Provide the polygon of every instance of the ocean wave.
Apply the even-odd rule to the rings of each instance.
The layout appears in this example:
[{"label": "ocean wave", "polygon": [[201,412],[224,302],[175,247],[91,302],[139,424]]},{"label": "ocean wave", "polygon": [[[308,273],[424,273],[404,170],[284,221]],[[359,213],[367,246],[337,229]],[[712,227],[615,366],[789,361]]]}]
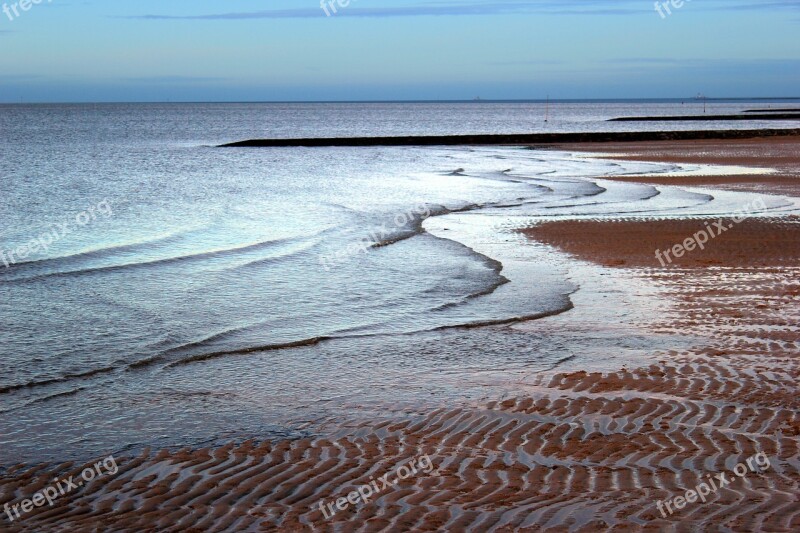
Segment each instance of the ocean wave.
[{"label": "ocean wave", "polygon": [[[0,272],[0,283],[27,282],[56,277],[64,277],[79,276],[97,273],[113,272],[173,264],[235,255],[249,252],[260,251],[297,242],[297,237],[254,242],[241,245],[193,252],[180,255],[134,261],[130,262],[95,266],[87,266],[70,270],[59,270],[48,272],[34,272],[29,275],[13,276],[20,273],[24,266],[31,265],[40,266],[39,264],[30,262],[25,265],[20,265],[9,268],[6,272]],[[47,265],[54,264],[58,266],[59,262],[64,259],[78,258],[82,259],[107,256],[117,252],[119,248],[113,247],[94,251],[88,254],[81,254],[52,259],[41,263]],[[270,258],[263,258],[252,262],[268,260]]]},{"label": "ocean wave", "polygon": [[36,380],[25,383],[15,384],[4,386],[0,386],[0,394],[6,394],[23,389],[29,389],[67,382],[73,380],[84,379],[102,374],[111,373],[119,369],[112,367],[106,367],[79,373],[72,373],[52,378],[40,380]]},{"label": "ocean wave", "polygon": [[117,253],[134,252],[138,251],[143,247],[149,247],[159,244],[167,244],[171,242],[178,242],[184,233],[176,232],[162,236],[136,242],[100,247],[65,255],[25,261],[19,261],[9,266],[9,270],[14,270],[27,267],[37,267],[53,265],[67,264],[74,261],[106,256]]},{"label": "ocean wave", "polygon": [[206,361],[226,356],[245,355],[250,353],[281,350],[300,347],[317,345],[321,342],[335,338],[336,337],[320,336],[291,342],[254,346],[237,349],[200,354],[188,357],[169,363],[166,367],[176,367],[198,362]]}]

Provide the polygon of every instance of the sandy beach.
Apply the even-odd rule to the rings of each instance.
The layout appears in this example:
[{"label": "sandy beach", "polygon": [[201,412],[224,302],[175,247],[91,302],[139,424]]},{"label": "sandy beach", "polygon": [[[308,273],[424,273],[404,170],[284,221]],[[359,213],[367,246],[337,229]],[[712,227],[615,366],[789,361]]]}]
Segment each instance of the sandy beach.
[{"label": "sandy beach", "polygon": [[[247,442],[211,449],[155,450],[131,457],[117,457],[118,473],[100,476],[3,526],[8,531],[100,530],[107,531],[570,531],[800,531],[800,329],[800,220],[788,217],[725,219],[719,235],[663,265],[654,251],[671,249],[707,227],[708,219],[694,218],[679,219],[558,220],[522,230],[529,238],[589,264],[623,270],[644,284],[657,286],[673,305],[652,328],[655,333],[671,333],[699,339],[690,349],[671,350],[656,364],[599,374],[573,370],[534,375],[516,397],[497,398],[480,408],[454,406],[373,425],[359,420],[320,437],[272,442]],[[774,139],[559,145],[558,149],[643,161],[773,168],[777,173],[728,176],[626,176],[619,179],[663,186],[715,188],[800,197],[800,137]],[[68,463],[11,466],[0,484],[0,505],[17,503],[61,478],[79,477],[87,466]],[[361,487],[371,487],[358,496],[346,499]]]},{"label": "sandy beach", "polygon": [[758,173],[751,174],[716,176],[712,174],[676,179],[671,177],[645,176],[628,176],[615,179],[659,185],[710,186],[728,190],[760,192],[769,192],[776,194],[800,195],[800,158],[797,153],[800,148],[800,136],[787,137],[717,140],[700,140],[662,142],[612,143],[597,144],[587,143],[559,144],[553,147],[592,154],[602,154],[604,159],[621,159],[635,161],[657,161],[673,163],[735,166],[773,169],[772,173],[765,175]]}]

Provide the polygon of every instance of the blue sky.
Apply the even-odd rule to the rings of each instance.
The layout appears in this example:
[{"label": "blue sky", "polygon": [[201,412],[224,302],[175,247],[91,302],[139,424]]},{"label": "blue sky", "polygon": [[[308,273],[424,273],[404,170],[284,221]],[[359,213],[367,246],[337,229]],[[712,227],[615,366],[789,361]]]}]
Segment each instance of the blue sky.
[{"label": "blue sky", "polygon": [[576,98],[688,97],[702,92],[711,97],[800,96],[800,5],[799,1],[693,0],[661,18],[652,0],[357,0],[327,17],[318,0],[99,0],[93,1],[45,0],[26,11],[11,8],[20,1],[0,0],[10,14],[0,13],[0,101],[258,101],[468,99]]}]

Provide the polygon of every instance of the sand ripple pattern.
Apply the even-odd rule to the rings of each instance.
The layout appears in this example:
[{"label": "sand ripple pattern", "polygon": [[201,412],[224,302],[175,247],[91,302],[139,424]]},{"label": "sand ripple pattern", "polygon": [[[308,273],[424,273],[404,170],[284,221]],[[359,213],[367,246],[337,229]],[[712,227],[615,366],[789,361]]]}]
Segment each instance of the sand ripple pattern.
[{"label": "sand ripple pattern", "polygon": [[[472,532],[541,531],[800,531],[800,413],[797,302],[800,289],[796,268],[746,269],[706,268],[641,273],[683,296],[684,305],[674,316],[665,316],[661,329],[703,335],[709,342],[693,351],[665,354],[662,364],[607,374],[574,373],[537,376],[522,397],[493,401],[481,408],[450,408],[375,425],[359,424],[340,437],[231,445],[212,450],[147,453],[122,460],[117,475],[102,477],[11,525],[9,531],[468,531]],[[436,470],[402,481],[366,505],[355,506],[326,520],[317,507],[320,500],[330,501],[426,452],[432,458]],[[665,520],[655,507],[656,501],[672,498],[699,484],[702,475],[728,470],[757,452],[767,453],[773,467],[762,473],[753,473],[710,495],[707,504],[694,503]],[[83,467],[68,464],[9,468],[0,486],[0,505],[25,498],[52,482],[56,474],[77,474]]]}]

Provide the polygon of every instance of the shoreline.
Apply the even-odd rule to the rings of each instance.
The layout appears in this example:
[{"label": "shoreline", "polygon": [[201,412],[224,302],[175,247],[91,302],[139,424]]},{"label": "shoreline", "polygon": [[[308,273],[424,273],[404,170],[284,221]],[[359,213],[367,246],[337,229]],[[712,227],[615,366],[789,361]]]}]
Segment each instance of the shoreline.
[{"label": "shoreline", "polygon": [[[666,528],[792,531],[800,527],[797,496],[800,485],[800,422],[797,377],[800,372],[800,334],[797,330],[800,263],[798,222],[787,217],[750,219],[708,246],[708,256],[687,256],[686,262],[665,267],[638,261],[639,254],[651,255],[651,237],[675,244],[697,230],[698,218],[675,221],[627,220],[555,221],[525,231],[534,239],[583,261],[624,273],[632,288],[656,286],[677,305],[663,311],[658,324],[636,324],[636,316],[623,313],[611,327],[632,326],[699,339],[694,346],[659,354],[657,363],[605,372],[555,372],[538,374],[519,383],[515,395],[492,400],[479,407],[446,406],[426,414],[402,415],[380,423],[359,422],[334,438],[315,437],[269,442],[247,442],[203,449],[151,452],[119,459],[119,473],[94,480],[85,489],[62,497],[53,509],[46,506],[9,525],[11,531],[40,530],[55,527],[145,529],[155,524],[177,528],[310,531],[359,526],[366,530],[409,529],[422,531],[475,529],[482,530],[662,530]],[[331,502],[422,455],[429,456],[434,469],[411,476],[369,502],[329,515],[317,503]],[[59,474],[80,473],[82,465],[10,466],[0,487],[0,504],[27,498]],[[769,469],[754,471],[699,502],[665,513],[656,503],[671,501],[713,474],[727,471],[759,453],[768,458]],[[529,324],[544,335],[563,325],[564,314]],[[702,177],[655,178],[680,186],[697,186]],[[749,176],[750,181],[770,187],[769,176]],[[791,179],[796,158],[786,161],[785,179]],[[751,159],[766,165],[756,152]],[[790,239],[784,224],[792,224]]]},{"label": "shoreline", "polygon": [[[672,176],[665,174],[610,176],[608,180],[648,184],[693,187],[708,187],[724,190],[785,195],[800,198],[800,137],[783,137],[728,140],[660,141],[625,142],[604,144],[599,153],[597,145],[590,143],[564,143],[551,146],[552,149],[580,152],[581,156],[609,160],[669,163],[679,165],[692,165],[738,167],[743,171],[736,175],[705,173],[689,176]],[[752,169],[751,173],[745,173],[744,168]],[[768,173],[763,172],[765,168],[770,169]]]}]

